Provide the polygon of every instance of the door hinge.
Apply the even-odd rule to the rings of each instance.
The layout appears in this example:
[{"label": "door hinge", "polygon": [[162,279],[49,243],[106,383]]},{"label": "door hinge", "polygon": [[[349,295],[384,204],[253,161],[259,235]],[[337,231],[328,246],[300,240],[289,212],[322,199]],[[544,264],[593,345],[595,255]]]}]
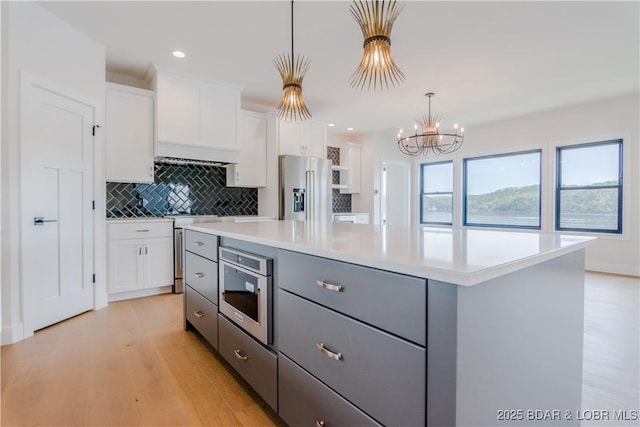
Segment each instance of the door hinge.
[{"label": "door hinge", "polygon": [[95,272],[92,276],[92,283],[94,283],[95,285],[96,281],[96,275]]},{"label": "door hinge", "polygon": [[96,200],[92,201],[92,209],[95,210],[95,201]]},{"label": "door hinge", "polygon": [[92,130],[92,135],[95,136],[96,134],[96,128],[100,128],[102,126],[98,125],[93,125]]}]

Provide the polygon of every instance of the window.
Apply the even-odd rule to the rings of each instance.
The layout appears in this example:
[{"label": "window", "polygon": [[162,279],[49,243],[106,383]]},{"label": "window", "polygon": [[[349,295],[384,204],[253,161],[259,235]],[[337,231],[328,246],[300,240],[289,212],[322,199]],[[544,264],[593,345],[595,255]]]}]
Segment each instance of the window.
[{"label": "window", "polygon": [[622,140],[614,140],[586,144],[558,147],[556,159],[557,170],[556,191],[556,230],[601,232],[612,233],[622,233]]},{"label": "window", "polygon": [[463,224],[469,226],[500,227],[534,229],[541,229],[540,217],[541,201],[540,185],[541,179],[541,150],[530,151],[470,158],[464,159],[463,168],[463,204]]},{"label": "window", "polygon": [[430,163],[421,165],[421,223],[452,225],[453,195],[453,161],[443,161],[445,162]]}]

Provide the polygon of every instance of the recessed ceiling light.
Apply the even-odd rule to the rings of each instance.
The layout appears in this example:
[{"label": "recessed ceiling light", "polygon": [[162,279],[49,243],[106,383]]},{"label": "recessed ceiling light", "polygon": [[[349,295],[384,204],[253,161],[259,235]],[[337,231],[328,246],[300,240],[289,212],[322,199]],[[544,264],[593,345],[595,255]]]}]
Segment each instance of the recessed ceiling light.
[{"label": "recessed ceiling light", "polygon": [[347,131],[352,131],[355,129],[353,127],[349,127],[348,126]]},{"label": "recessed ceiling light", "polygon": [[333,123],[329,123],[328,126],[331,127],[335,127],[335,124]]},{"label": "recessed ceiling light", "polygon": [[187,55],[185,53],[179,50],[176,50],[172,52],[172,55],[177,58],[183,58]]}]

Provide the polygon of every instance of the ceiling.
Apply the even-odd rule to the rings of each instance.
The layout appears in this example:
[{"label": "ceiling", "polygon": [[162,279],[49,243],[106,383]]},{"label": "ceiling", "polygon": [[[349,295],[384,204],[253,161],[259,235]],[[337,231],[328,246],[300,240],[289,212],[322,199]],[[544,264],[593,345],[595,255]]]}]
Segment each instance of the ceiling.
[{"label": "ceiling", "polygon": [[[466,126],[500,119],[640,90],[640,2],[561,2],[407,1],[391,33],[393,57],[407,79],[400,87],[384,91],[355,90],[347,83],[361,57],[363,40],[360,30],[350,14],[348,1],[299,1],[295,3],[295,50],[311,59],[311,67],[303,82],[304,98],[315,120],[336,125],[334,132],[344,133],[347,127],[353,127],[356,133],[392,128],[411,127],[415,118],[426,112],[425,92],[436,92],[432,102],[432,112],[444,115],[444,128],[450,128],[454,121]],[[106,70],[142,79],[152,63],[205,76],[241,86],[243,103],[262,105],[264,112],[278,104],[281,92],[281,79],[272,62],[274,57],[290,50],[290,3],[286,1],[106,1],[44,1],[39,4],[106,47]],[[183,50],[188,56],[180,61],[171,56],[174,49]]]}]

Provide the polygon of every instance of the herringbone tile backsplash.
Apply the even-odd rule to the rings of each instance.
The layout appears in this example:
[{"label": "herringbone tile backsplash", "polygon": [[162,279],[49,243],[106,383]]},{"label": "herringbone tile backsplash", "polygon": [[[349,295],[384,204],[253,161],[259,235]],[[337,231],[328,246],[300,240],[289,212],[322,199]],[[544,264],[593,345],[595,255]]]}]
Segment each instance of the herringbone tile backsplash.
[{"label": "herringbone tile backsplash", "polygon": [[[342,194],[339,189],[332,189],[332,206],[333,212],[337,213],[352,212],[352,199],[351,194]],[[340,148],[328,146],[327,149],[327,157],[333,161],[333,165],[340,165]],[[332,184],[340,184],[340,171],[332,171]]]},{"label": "herringbone tile backsplash", "polygon": [[257,188],[234,188],[226,187],[226,169],[222,167],[195,165],[172,165],[156,163],[154,184],[119,183],[107,182],[106,189],[107,193],[106,218],[137,217],[161,217],[167,215],[258,215],[258,203]]}]

